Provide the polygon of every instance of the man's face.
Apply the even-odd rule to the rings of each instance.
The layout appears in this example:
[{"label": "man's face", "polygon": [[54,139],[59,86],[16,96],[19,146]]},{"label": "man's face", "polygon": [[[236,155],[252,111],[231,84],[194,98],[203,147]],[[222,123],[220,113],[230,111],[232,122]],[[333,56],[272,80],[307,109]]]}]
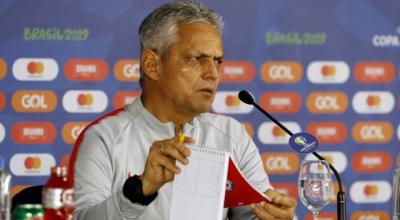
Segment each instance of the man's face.
[{"label": "man's face", "polygon": [[210,110],[220,79],[220,66],[223,56],[223,47],[220,33],[216,28],[204,23],[193,23],[191,24],[181,24],[177,26],[177,42],[171,45],[166,54],[161,61],[161,66],[160,70],[161,74],[160,78],[157,82],[157,86],[164,100],[160,100],[179,111],[186,114],[196,114],[206,112]]}]

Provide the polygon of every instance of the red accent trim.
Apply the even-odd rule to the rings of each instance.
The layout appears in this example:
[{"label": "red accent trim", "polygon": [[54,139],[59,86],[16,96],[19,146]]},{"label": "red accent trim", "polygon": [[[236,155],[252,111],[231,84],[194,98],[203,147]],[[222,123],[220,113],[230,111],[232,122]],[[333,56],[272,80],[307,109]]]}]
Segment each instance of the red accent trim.
[{"label": "red accent trim", "polygon": [[84,129],[80,134],[77,139],[74,145],[74,147],[71,153],[69,162],[68,171],[69,169],[68,176],[68,181],[72,184],[74,184],[74,170],[75,164],[80,147],[81,143],[83,142],[84,136],[87,130],[87,129],[96,124],[97,124],[104,119],[108,118],[109,117],[114,116],[125,110],[125,108],[119,108],[102,116],[89,124]]}]

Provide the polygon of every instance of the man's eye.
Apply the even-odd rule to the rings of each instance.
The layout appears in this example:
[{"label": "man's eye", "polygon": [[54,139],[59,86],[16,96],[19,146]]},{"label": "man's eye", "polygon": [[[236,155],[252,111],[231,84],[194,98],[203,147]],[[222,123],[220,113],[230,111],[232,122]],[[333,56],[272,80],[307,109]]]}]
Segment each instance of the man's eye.
[{"label": "man's eye", "polygon": [[223,62],[223,58],[217,58],[215,60],[214,58],[214,62],[218,65],[221,65]]}]

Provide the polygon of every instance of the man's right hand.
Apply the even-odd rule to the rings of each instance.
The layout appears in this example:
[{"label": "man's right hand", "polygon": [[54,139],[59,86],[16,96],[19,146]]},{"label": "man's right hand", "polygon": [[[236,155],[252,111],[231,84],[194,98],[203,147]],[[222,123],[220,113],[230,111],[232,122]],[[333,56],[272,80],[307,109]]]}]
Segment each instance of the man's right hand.
[{"label": "man's right hand", "polygon": [[178,135],[173,138],[154,142],[151,147],[148,156],[143,174],[139,178],[141,179],[143,187],[143,192],[144,196],[148,196],[154,193],[166,183],[172,181],[174,178],[175,174],[180,173],[180,169],[175,165],[177,160],[184,164],[188,164],[188,160],[187,157],[191,154],[190,149],[185,146],[185,144],[194,143],[194,139],[186,136],[183,142],[179,142],[179,138]]}]

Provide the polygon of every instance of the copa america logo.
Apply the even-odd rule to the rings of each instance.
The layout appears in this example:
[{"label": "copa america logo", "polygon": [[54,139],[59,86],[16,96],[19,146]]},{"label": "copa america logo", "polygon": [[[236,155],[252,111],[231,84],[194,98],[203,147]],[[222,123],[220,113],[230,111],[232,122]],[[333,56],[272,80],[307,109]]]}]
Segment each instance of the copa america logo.
[{"label": "copa america logo", "polygon": [[300,153],[310,153],[315,151],[318,147],[318,142],[316,138],[312,135],[307,133],[301,132],[299,133],[293,134],[289,140],[289,145],[296,151]]}]

